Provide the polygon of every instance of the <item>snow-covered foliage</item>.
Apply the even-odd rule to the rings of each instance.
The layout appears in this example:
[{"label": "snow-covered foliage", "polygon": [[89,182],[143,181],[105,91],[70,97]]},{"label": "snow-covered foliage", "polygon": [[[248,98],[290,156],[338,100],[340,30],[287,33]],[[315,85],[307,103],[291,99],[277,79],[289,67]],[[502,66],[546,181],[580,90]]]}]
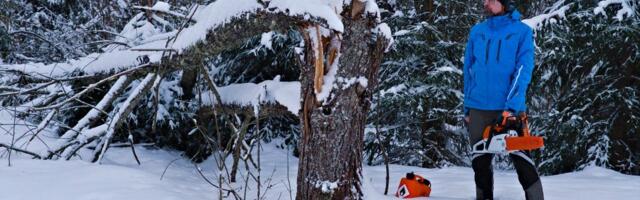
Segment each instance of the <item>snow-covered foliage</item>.
[{"label": "snow-covered foliage", "polygon": [[[39,154],[43,158],[71,158],[79,149],[89,145],[96,149],[95,156],[102,158],[112,138],[119,140],[115,133],[124,131],[122,124],[126,124],[129,138],[140,137],[144,141],[155,141],[162,145],[175,145],[176,141],[179,149],[187,149],[182,144],[193,145],[184,141],[183,129],[195,126],[192,121],[204,107],[220,104],[253,107],[257,110],[260,104],[282,104],[290,114],[297,115],[299,108],[300,83],[296,82],[299,75],[296,58],[301,54],[296,49],[304,47],[298,32],[280,33],[268,32],[245,42],[241,49],[229,49],[219,55],[204,59],[212,76],[188,75],[189,71],[165,71],[149,67],[158,65],[168,55],[181,54],[195,45],[203,43],[210,30],[222,27],[234,19],[245,17],[257,12],[286,15],[319,23],[325,30],[339,33],[345,30],[337,11],[350,2],[308,0],[305,4],[284,0],[264,1],[248,0],[219,0],[201,5],[192,4],[185,6],[181,0],[176,6],[160,0],[153,5],[136,5],[126,1],[112,1],[110,5],[125,13],[128,20],[118,20],[120,28],[108,31],[111,40],[96,48],[82,51],[81,55],[48,61],[28,60],[24,62],[9,59],[7,64],[2,63],[1,69],[12,73],[2,74],[0,81],[7,86],[0,95],[3,105],[19,107],[29,120],[41,120],[44,127],[51,121],[58,121],[62,123],[51,123],[63,137],[50,148]],[[214,79],[213,87],[220,90],[221,102],[212,101],[209,82],[201,81],[185,90],[184,76],[193,76],[198,80]],[[0,31],[0,46],[8,45],[3,39],[12,32],[5,33],[8,22],[3,21]],[[16,7],[2,8],[12,12],[18,10],[18,6],[32,4],[17,0],[10,3]],[[158,73],[158,77],[148,76],[143,80],[137,75],[140,71]],[[55,117],[40,118],[39,113],[52,109]],[[273,117],[283,121],[265,120],[278,126],[282,121],[291,122],[287,117]],[[46,5],[55,7],[62,5],[66,9],[72,5],[62,1]],[[25,75],[44,82],[19,82]],[[294,127],[290,135],[297,135],[296,122],[287,127]],[[91,18],[96,25],[102,17]],[[133,101],[147,102],[140,104],[129,104]],[[143,134],[149,130],[156,133],[152,135]],[[366,85],[366,81],[358,79],[360,83]],[[50,11],[60,19],[60,14]],[[378,9],[368,8],[372,13]],[[201,158],[209,153],[200,153]],[[59,98],[66,95],[71,99]],[[40,5],[32,5],[38,9]]]},{"label": "snow-covered foliage", "polygon": [[640,150],[637,141],[640,128],[640,108],[639,83],[640,49],[638,37],[640,30],[640,17],[632,12],[612,18],[608,16],[612,13],[628,13],[628,7],[637,7],[637,1],[611,1],[589,2],[580,2],[562,2],[555,7],[564,7],[564,18],[558,19],[558,23],[550,23],[539,27],[537,40],[538,46],[538,65],[530,93],[535,130],[546,138],[546,146],[539,156],[541,170],[546,173],[558,173],[577,170],[593,165],[608,167],[626,173],[639,174]]},{"label": "snow-covered foliage", "polygon": [[48,1],[5,0],[0,7],[0,53],[0,57],[7,63],[26,63],[30,62],[45,63],[63,62],[67,60],[82,57],[97,51],[104,46],[117,43],[111,40],[128,20],[131,16],[131,9],[121,7],[116,1],[107,1],[103,2],[91,1]]},{"label": "snow-covered foliage", "polygon": [[[605,166],[627,173],[637,174],[639,154],[637,145],[639,125],[638,82],[638,64],[638,5],[637,1],[535,1],[528,4],[519,4],[518,8],[524,15],[523,22],[536,29],[536,69],[529,93],[528,103],[534,133],[545,136],[547,146],[535,155],[543,173],[554,174],[581,169],[591,165]],[[481,6],[453,1],[434,1],[431,13],[427,8],[430,1],[399,1],[390,2],[384,7],[383,17],[393,30],[396,42],[382,67],[378,92],[374,97],[374,106],[371,112],[367,138],[367,160],[370,165],[383,163],[381,144],[385,146],[393,163],[427,166],[436,166],[467,163],[467,138],[460,114],[461,104],[461,74],[463,49],[471,26],[483,19]],[[511,168],[507,157],[496,157],[496,168]]]},{"label": "snow-covered foliage", "polygon": [[380,72],[380,84],[374,96],[374,104],[370,114],[366,140],[367,164],[379,164],[383,161],[381,145],[388,151],[391,163],[406,164],[428,167],[438,167],[452,165],[468,165],[467,153],[468,145],[465,130],[460,122],[462,94],[462,71],[457,67],[462,66],[462,57],[468,29],[481,18],[476,10],[468,10],[468,8],[480,8],[478,2],[469,5],[455,1],[438,2],[434,9],[448,14],[441,15],[427,12],[418,14],[419,9],[413,5],[403,6],[408,1],[396,1],[397,7],[382,13],[394,36],[395,41],[386,57]]},{"label": "snow-covered foliage", "polygon": [[[79,71],[91,74],[99,73],[129,67],[136,66],[139,57],[148,57],[150,62],[155,63],[159,62],[163,55],[163,51],[156,51],[164,49],[181,52],[204,40],[209,30],[227,23],[234,18],[259,11],[275,13],[282,13],[294,16],[317,17],[327,22],[327,28],[341,32],[344,28],[338,16],[327,4],[308,0],[316,5],[311,9],[303,4],[294,3],[284,0],[278,0],[270,1],[269,7],[265,7],[256,0],[219,0],[204,6],[198,6],[182,16],[188,16],[196,22],[192,25],[187,27],[180,31],[176,29],[177,24],[172,24],[155,14],[149,19],[144,20],[145,13],[139,13],[133,17],[123,30],[115,42],[127,44],[128,48],[111,47],[104,53],[95,53],[76,59],[63,62],[50,64],[40,63],[30,63],[19,65],[5,65],[0,67],[5,69],[22,71],[28,73],[46,74],[50,76],[63,76],[73,72]],[[155,12],[164,12],[162,9]],[[147,50],[157,50],[150,52]]]}]

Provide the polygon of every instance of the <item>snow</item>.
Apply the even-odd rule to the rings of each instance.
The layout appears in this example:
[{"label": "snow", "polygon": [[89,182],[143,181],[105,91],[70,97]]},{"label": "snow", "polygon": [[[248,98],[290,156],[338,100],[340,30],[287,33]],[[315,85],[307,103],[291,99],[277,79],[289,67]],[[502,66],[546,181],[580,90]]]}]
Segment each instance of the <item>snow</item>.
[{"label": "snow", "polygon": [[52,110],[43,118],[40,124],[39,124],[34,132],[37,133],[45,129],[47,124],[51,122],[50,121],[54,116],[57,112],[57,110]]},{"label": "snow", "polygon": [[[143,56],[148,56],[151,63],[158,63],[162,56],[162,51],[140,51],[148,49],[171,49],[180,53],[205,39],[209,30],[224,25],[234,18],[263,9],[268,12],[277,13],[281,12],[291,15],[301,15],[308,18],[315,17],[322,19],[327,22],[328,28],[343,33],[344,27],[337,12],[330,6],[336,3],[316,0],[274,0],[269,3],[269,7],[265,8],[255,0],[218,0],[196,10],[193,14],[193,18],[196,23],[182,30],[176,39],[167,44],[168,38],[175,35],[177,31],[166,33],[159,33],[148,24],[142,24],[141,28],[133,29],[134,25],[140,26],[138,19],[144,15],[139,14],[131,20],[129,24],[123,29],[122,33],[134,35],[125,35],[125,38],[118,37],[117,41],[129,44],[133,38],[137,38],[141,41],[136,41],[131,49],[114,48],[112,45],[105,53],[94,53],[81,58],[60,63],[47,64],[39,63],[16,64],[12,65],[0,64],[0,68],[22,71],[26,73],[40,74],[55,77],[64,76],[79,69],[89,74],[93,74],[135,66],[139,63],[136,58]],[[152,9],[165,11],[169,5],[163,2],[158,2]]]},{"label": "snow", "polygon": [[[128,66],[136,66],[137,62],[136,60],[138,56],[148,55],[151,62],[157,62],[160,60],[161,54],[156,54],[145,52],[126,50],[122,51],[107,52],[101,54],[95,53],[91,54],[86,57],[68,61],[64,63],[58,63],[46,65],[42,63],[34,63],[11,65],[6,65],[0,66],[0,68],[4,68],[14,70],[18,70],[23,72],[53,76],[62,76],[77,70],[82,70],[89,74],[93,74],[110,71]],[[160,46],[158,42],[153,42],[155,43],[143,45],[142,46],[150,48],[164,48],[164,45]]]},{"label": "snow", "polygon": [[[137,165],[129,148],[111,148],[104,158],[102,164],[89,163],[75,157],[68,161],[34,160],[25,154],[13,153],[10,167],[8,167],[5,149],[0,150],[0,199],[23,200],[105,200],[109,199],[198,200],[217,199],[217,190],[206,183],[198,173],[194,165],[175,151],[141,146],[134,146],[142,165]],[[550,200],[579,199],[590,200],[613,199],[636,199],[640,194],[640,176],[625,175],[611,170],[598,167],[588,167],[581,171],[551,176],[541,176],[546,198]],[[390,165],[390,177],[389,194],[384,196],[385,166],[363,166],[363,183],[364,199],[373,200],[396,199],[393,195],[401,177],[410,172],[414,172],[430,180],[432,184],[431,200],[473,199],[475,192],[472,169],[465,167],[449,167],[438,169],[430,169],[408,166]],[[284,141],[275,140],[271,143],[262,145],[261,158],[263,185],[272,185],[269,189],[263,188],[262,193],[266,199],[284,199],[295,198],[295,194],[298,160],[285,149],[276,148]],[[523,199],[524,195],[514,171],[495,171],[495,198],[504,200]],[[0,143],[10,144],[13,119],[9,110],[0,110]],[[217,180],[216,156],[210,156],[206,161],[197,165],[208,179]],[[46,147],[37,140],[27,146],[22,142],[29,137],[17,137],[15,145],[36,152]],[[16,119],[18,124],[15,128],[16,137],[28,133],[35,125]],[[255,199],[256,191],[256,183],[251,181],[246,199]],[[48,142],[52,140],[53,130],[47,129],[43,133],[42,141]],[[320,182],[320,186],[329,190],[336,186],[333,181]],[[244,192],[244,181],[231,185],[240,193]],[[239,167],[239,179],[248,173],[244,167]],[[79,153],[89,158],[93,151],[85,149]],[[227,166],[231,166],[232,158],[226,160]]]},{"label": "snow", "polygon": [[[87,142],[89,138],[96,136],[98,136],[104,133],[108,130],[109,126],[108,124],[103,124],[98,126],[90,128],[84,128],[82,131],[82,135],[79,135],[77,140],[84,143],[85,142]],[[66,156],[69,154],[67,153],[66,153],[62,156]]]},{"label": "snow", "polygon": [[120,8],[124,9],[128,7],[127,1],[126,3],[124,0],[117,0],[117,3]]},{"label": "snow", "polygon": [[[277,103],[286,107],[292,114],[297,115],[301,107],[300,98],[300,82],[281,82],[277,76],[274,80],[268,80],[257,84],[253,83],[248,83],[234,84],[217,88],[222,100],[225,105],[236,105],[257,107],[263,103]],[[215,101],[215,96],[209,92],[205,92],[201,96],[205,105],[212,105]]]},{"label": "snow", "polygon": [[170,11],[171,5],[165,2],[159,1],[151,8],[154,10],[163,11],[167,12]]},{"label": "snow", "polygon": [[387,94],[395,95],[404,90],[407,89],[407,86],[403,83],[398,85],[392,86],[391,88],[384,90],[382,90],[378,93],[380,93],[380,96],[385,96]]},{"label": "snow", "polygon": [[[0,166],[0,174],[3,178],[1,184],[5,188],[0,188],[0,199],[23,200],[98,200],[127,199],[181,200],[185,199],[198,200],[213,199],[214,190],[210,188],[189,169],[190,164],[184,160],[174,164],[161,181],[160,177],[163,169],[171,160],[166,159],[176,158],[176,153],[155,151],[148,151],[142,150],[137,152],[141,159],[143,166],[138,166],[132,162],[131,154],[121,149],[112,149],[114,156],[107,156],[112,159],[116,158],[121,160],[120,162],[110,161],[109,164],[99,165],[76,160],[72,161],[49,161],[20,159],[13,160],[13,167]],[[120,156],[128,159],[120,159],[115,156]]]},{"label": "snow", "polygon": [[410,33],[410,31],[408,30],[400,30],[396,32],[392,35],[397,37],[399,36],[403,36]]},{"label": "snow", "polygon": [[614,18],[615,18],[620,21],[624,20],[625,14],[627,17],[631,17],[635,15],[634,8],[631,7],[633,6],[628,4],[630,4],[629,0],[603,0],[598,3],[598,8],[597,6],[594,10],[594,14],[599,15],[597,14],[601,14],[607,17],[606,13],[605,8],[613,4],[620,4],[622,8],[619,10]]},{"label": "snow", "polygon": [[[133,159],[129,148],[112,148],[101,165],[88,163],[80,160],[64,161],[48,161],[14,158],[12,167],[0,164],[0,177],[4,177],[0,184],[0,199],[33,200],[47,199],[52,200],[150,199],[159,200],[176,200],[180,199],[201,200],[217,198],[217,190],[209,185],[198,175],[194,165],[179,156],[176,151],[148,149],[136,145],[136,151],[142,163],[139,167]],[[393,196],[400,178],[409,172],[414,172],[427,178],[432,182],[432,192],[430,200],[441,200],[472,199],[475,193],[472,168],[452,167],[437,169],[429,169],[405,166],[391,165],[389,194],[384,196],[385,170],[384,166],[365,166],[363,172],[363,190],[366,200],[398,199]],[[612,199],[635,199],[640,193],[640,177],[624,175],[614,171],[597,167],[590,167],[579,172],[542,177],[546,198],[550,200],[577,199],[591,200]],[[295,197],[297,166],[297,159],[290,156],[288,161],[286,151],[276,148],[274,144],[264,144],[262,152],[262,177],[270,177],[273,187],[265,191],[267,199],[290,199],[288,188],[292,188],[291,196]],[[495,179],[495,198],[500,199],[523,199],[524,194],[517,180],[517,175],[512,171],[496,171],[494,175]],[[210,158],[199,166],[207,177],[214,180],[217,174],[214,159]],[[337,186],[331,182],[323,182],[320,186],[328,191]],[[247,194],[250,199],[255,196],[255,185],[250,185],[251,189]],[[244,182],[236,185],[237,190],[242,191]],[[245,175],[244,167],[240,167],[239,175]],[[162,177],[162,172],[168,166],[167,172]],[[174,158],[179,160],[169,165]],[[231,159],[226,160],[230,167]]]},{"label": "snow", "polygon": [[338,189],[338,182],[336,181],[320,181],[315,184],[316,189],[317,188],[321,188],[322,192],[327,193],[333,193],[333,192],[337,187]]},{"label": "snow", "polygon": [[273,12],[281,12],[286,13],[289,15],[298,15],[318,17],[318,18],[325,19],[329,27],[328,28],[335,30],[339,32],[344,32],[344,26],[341,19],[337,10],[331,7],[331,5],[335,5],[335,3],[329,2],[329,3],[321,1],[315,0],[272,0],[269,4],[268,10],[273,10]]},{"label": "snow", "polygon": [[[567,5],[559,8],[555,9],[548,13],[539,15],[528,19],[522,20],[522,22],[526,24],[533,29],[536,30],[541,28],[545,21],[549,20],[553,20],[554,17],[565,18],[565,14],[568,9],[571,8]],[[561,5],[557,3],[555,6]]]},{"label": "snow", "polygon": [[339,61],[341,54],[342,53],[338,52],[336,58],[336,59],[330,67],[329,71],[328,72],[323,78],[323,85],[322,85],[320,93],[316,93],[317,100],[320,102],[324,102],[328,97],[329,99],[332,89],[337,87],[334,83],[336,80],[336,76],[338,71],[339,65]]},{"label": "snow", "polygon": [[462,75],[463,71],[455,67],[451,66],[443,66],[436,68],[436,69],[434,73],[439,73],[450,72],[455,73],[461,75]]},{"label": "snow", "polygon": [[380,10],[375,0],[357,0],[360,1],[366,1],[365,4],[365,13],[371,14],[375,16],[376,16],[376,20],[379,24],[381,20]]},{"label": "snow", "polygon": [[368,86],[368,79],[364,77],[360,76],[359,77],[345,78],[341,77],[337,77],[337,83],[340,83],[342,89],[345,89],[351,86],[356,83],[365,88]]},{"label": "snow", "polygon": [[47,0],[48,3],[55,5],[59,5],[65,2],[65,0]]},{"label": "snow", "polygon": [[320,0],[322,1],[326,4],[337,13],[342,13],[344,8],[343,5],[347,5],[352,1],[350,0]]},{"label": "snow", "polygon": [[389,52],[388,51],[395,41],[394,40],[393,35],[389,26],[385,23],[381,23],[376,27],[376,31],[379,35],[380,34],[385,37],[387,41],[390,41],[385,49],[385,52]]},{"label": "snow", "polygon": [[268,49],[273,50],[272,45],[272,40],[274,33],[275,32],[266,32],[268,33],[263,33],[261,36],[261,42],[260,40],[261,45],[267,48]]},{"label": "snow", "polygon": [[199,41],[204,40],[208,31],[214,28],[229,22],[232,18],[241,16],[243,14],[256,11],[263,6],[254,0],[218,0],[196,11],[193,17],[198,22],[192,26],[183,30],[182,32],[172,45],[172,48],[176,49],[181,52],[189,47],[194,45]]}]

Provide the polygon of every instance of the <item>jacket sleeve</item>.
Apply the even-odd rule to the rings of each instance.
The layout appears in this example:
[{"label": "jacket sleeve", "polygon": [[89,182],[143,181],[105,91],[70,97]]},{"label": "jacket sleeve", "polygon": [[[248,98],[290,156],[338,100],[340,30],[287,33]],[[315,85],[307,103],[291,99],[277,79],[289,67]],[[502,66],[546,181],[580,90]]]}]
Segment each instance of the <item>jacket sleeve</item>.
[{"label": "jacket sleeve", "polygon": [[[469,38],[467,44],[465,48],[464,60],[463,73],[464,82],[463,83],[463,91],[465,96],[464,98],[465,102],[467,97],[468,96],[470,91],[469,92],[470,85],[472,82],[472,77],[470,73],[472,64],[476,61],[475,60],[473,56],[473,40],[472,36],[473,34],[473,30],[472,30],[468,38]],[[463,112],[466,117],[469,113],[469,109],[463,102]]]},{"label": "jacket sleeve", "polygon": [[526,92],[529,85],[534,67],[534,53],[535,53],[533,37],[533,29],[527,28],[525,33],[519,41],[516,60],[516,69],[513,74],[511,83],[509,89],[509,91],[505,105],[505,109],[517,113],[526,111],[526,107],[525,103],[526,97]]}]

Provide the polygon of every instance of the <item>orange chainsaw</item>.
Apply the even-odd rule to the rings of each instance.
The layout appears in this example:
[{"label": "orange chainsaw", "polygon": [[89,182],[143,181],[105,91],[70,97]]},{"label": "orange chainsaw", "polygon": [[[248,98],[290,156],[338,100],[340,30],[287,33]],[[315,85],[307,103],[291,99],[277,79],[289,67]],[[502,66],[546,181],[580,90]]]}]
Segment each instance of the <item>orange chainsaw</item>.
[{"label": "orange chainsaw", "polygon": [[531,150],[538,149],[544,146],[543,138],[539,136],[533,136],[530,134],[528,122],[528,117],[523,113],[518,117],[511,115],[507,112],[502,112],[502,119],[485,127],[483,131],[483,139],[477,143],[473,145],[473,153],[508,153],[521,150]]}]

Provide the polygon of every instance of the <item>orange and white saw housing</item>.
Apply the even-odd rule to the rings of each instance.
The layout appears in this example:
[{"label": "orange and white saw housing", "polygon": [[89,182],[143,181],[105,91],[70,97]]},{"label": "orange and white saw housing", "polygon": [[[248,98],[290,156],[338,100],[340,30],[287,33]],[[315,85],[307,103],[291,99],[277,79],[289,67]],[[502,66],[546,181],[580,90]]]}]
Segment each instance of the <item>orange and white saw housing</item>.
[{"label": "orange and white saw housing", "polygon": [[431,192],[431,184],[428,180],[421,176],[410,173],[411,175],[402,178],[399,185],[396,193],[396,197],[398,197],[402,199],[422,197],[429,197]]},{"label": "orange and white saw housing", "polygon": [[509,117],[516,118],[512,116],[503,115],[503,121],[499,124],[488,125],[483,131],[483,139],[477,143],[473,145],[473,153],[508,153],[523,150],[531,150],[538,149],[544,146],[543,138],[539,136],[532,136],[529,131],[528,120],[527,116],[523,114],[516,121],[521,124],[522,131],[520,130],[521,134],[516,130],[506,128],[507,121]]}]

